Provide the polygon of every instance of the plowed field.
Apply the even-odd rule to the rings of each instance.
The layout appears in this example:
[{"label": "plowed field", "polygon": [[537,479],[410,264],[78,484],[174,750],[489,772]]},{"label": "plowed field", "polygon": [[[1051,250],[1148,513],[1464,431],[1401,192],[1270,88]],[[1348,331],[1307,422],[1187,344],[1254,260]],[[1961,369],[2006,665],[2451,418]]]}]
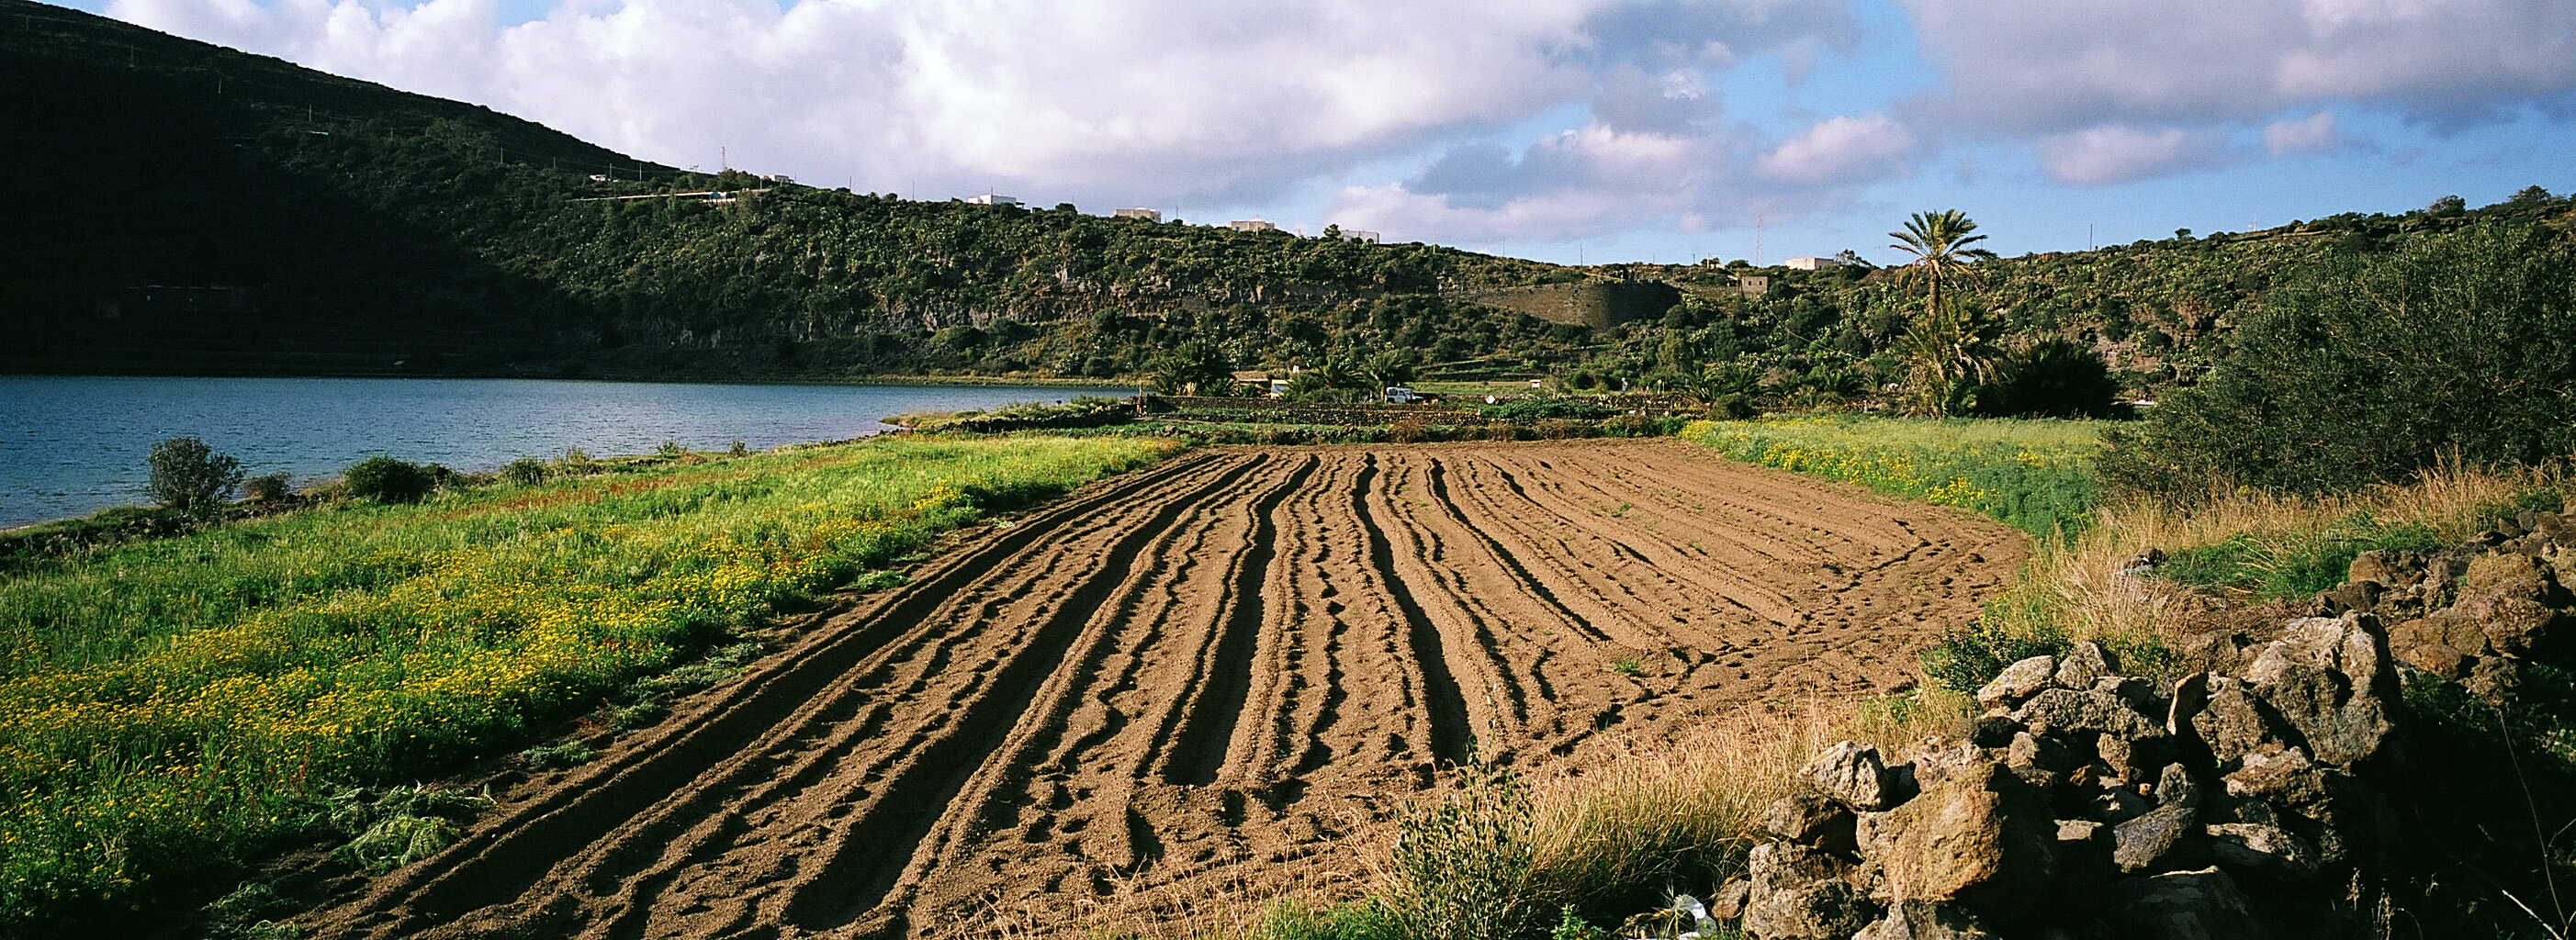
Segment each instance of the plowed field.
[{"label": "plowed field", "polygon": [[1612,735],[1653,735],[1751,702],[1882,690],[1903,682],[1913,654],[1944,625],[1964,622],[2025,554],[2022,537],[1997,525],[1721,459],[1682,442],[1587,442],[1199,451],[1091,487],[952,551],[898,588],[815,625],[800,643],[585,768],[521,790],[450,850],[384,879],[316,924],[324,937],[699,937],[938,936],[965,930],[977,911],[1206,887],[1279,885],[1357,863],[1333,853],[1356,821],[1381,813],[1471,746],[1525,765],[1577,758]]}]

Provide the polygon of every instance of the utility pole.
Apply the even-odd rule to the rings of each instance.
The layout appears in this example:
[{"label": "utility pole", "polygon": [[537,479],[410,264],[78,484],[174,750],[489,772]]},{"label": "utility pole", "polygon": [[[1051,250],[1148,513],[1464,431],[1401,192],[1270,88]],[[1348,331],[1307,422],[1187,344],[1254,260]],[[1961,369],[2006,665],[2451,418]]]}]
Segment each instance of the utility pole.
[{"label": "utility pole", "polygon": [[1763,239],[1766,220],[1763,214],[1757,213],[1757,228],[1753,262],[1756,268],[1762,267],[1763,245]]}]

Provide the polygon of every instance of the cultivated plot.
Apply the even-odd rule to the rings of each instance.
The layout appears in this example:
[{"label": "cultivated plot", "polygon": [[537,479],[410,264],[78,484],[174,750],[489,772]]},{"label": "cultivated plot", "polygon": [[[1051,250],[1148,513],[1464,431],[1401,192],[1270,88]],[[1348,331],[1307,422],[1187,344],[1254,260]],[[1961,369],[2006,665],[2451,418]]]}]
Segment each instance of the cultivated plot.
[{"label": "cultivated plot", "polygon": [[1097,485],[950,553],[913,582],[818,624],[807,639],[594,764],[512,802],[447,852],[387,879],[322,924],[323,936],[805,937],[946,935],[993,906],[1079,911],[1068,899],[1101,897],[1109,907],[1157,892],[1284,884],[1356,867],[1343,838],[1470,750],[1527,765],[1579,758],[1611,737],[1661,734],[1751,703],[1892,689],[1941,627],[1965,623],[2026,553],[2018,533],[1966,517],[1723,460],[1687,443],[1585,441],[1557,443],[1201,450]]}]

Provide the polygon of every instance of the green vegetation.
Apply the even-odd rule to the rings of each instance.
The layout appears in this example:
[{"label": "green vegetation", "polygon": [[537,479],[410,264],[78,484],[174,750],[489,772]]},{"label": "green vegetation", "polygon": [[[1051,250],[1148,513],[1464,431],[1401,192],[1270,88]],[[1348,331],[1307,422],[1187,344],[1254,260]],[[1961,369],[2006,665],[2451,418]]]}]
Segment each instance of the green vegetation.
[{"label": "green vegetation", "polygon": [[[26,0],[0,0],[22,28],[0,35],[1,119],[44,131],[27,167],[115,167],[114,180],[69,199],[18,199],[0,210],[35,249],[0,257],[0,287],[23,313],[0,324],[0,367],[28,371],[539,375],[843,379],[881,375],[974,374],[1040,379],[1120,377],[1216,392],[1229,368],[1305,369],[1301,399],[1334,401],[1392,384],[1548,378],[1567,391],[1638,389],[1695,394],[1712,374],[1732,377],[1702,405],[1725,417],[1751,406],[1848,407],[1929,366],[1939,381],[1910,383],[1921,414],[2103,414],[2108,394],[2154,396],[2206,374],[2275,294],[2329,260],[2403,252],[2426,237],[2495,220],[2566,225],[2570,203],[2536,188],[2486,209],[2338,216],[2256,232],[2146,241],[2094,251],[1976,260],[1972,222],[1954,210],[1917,216],[1904,252],[1952,260],[1883,271],[1861,264],[1811,272],[1728,264],[1558,266],[1419,244],[1378,245],[1042,210],[917,201],[651,165],[491,111],[340,79]],[[1679,302],[1605,329],[1545,322],[1475,301],[1508,302],[1490,290],[1567,283],[1655,285]],[[1746,297],[1741,275],[1768,277],[1769,290]],[[1920,271],[1937,298],[1907,282]]]},{"label": "green vegetation", "polygon": [[2576,452],[2576,252],[2561,234],[2536,226],[2483,223],[2419,239],[2389,254],[2324,262],[2295,288],[2281,292],[2238,332],[2235,352],[2198,386],[2172,394],[2104,465],[2108,481],[2136,491],[2183,496],[2236,485],[2300,493],[2345,492],[2369,483],[2402,480],[2441,461],[2526,465]]},{"label": "green vegetation", "polygon": [[[329,831],[367,838],[351,851],[365,865],[397,864],[435,840],[453,807],[385,808],[359,821],[331,822],[333,794],[405,781],[525,747],[540,730],[615,693],[617,714],[646,715],[677,691],[714,681],[750,650],[699,655],[780,609],[922,549],[935,534],[1167,453],[1171,442],[1143,439],[994,438],[978,440],[884,440],[720,460],[689,454],[636,472],[583,476],[603,463],[568,459],[539,484],[444,488],[411,505],[360,500],[168,537],[20,557],[0,585],[0,787],[14,797],[0,812],[0,926],[31,926],[167,898],[278,843]],[[560,766],[581,756],[561,749],[533,759]]]},{"label": "green vegetation", "polygon": [[149,472],[146,493],[160,505],[183,511],[201,511],[213,508],[243,480],[243,469],[234,457],[218,454],[196,437],[176,437],[157,442],[147,457]]},{"label": "green vegetation", "polygon": [[2088,525],[2097,495],[2091,468],[2101,449],[2099,425],[2083,422],[1982,419],[1901,419],[1827,415],[1766,418],[1752,421],[1692,422],[1679,436],[1711,446],[1730,458],[1824,478],[1855,483],[1877,491],[1978,512],[2044,539],[2073,535]]}]

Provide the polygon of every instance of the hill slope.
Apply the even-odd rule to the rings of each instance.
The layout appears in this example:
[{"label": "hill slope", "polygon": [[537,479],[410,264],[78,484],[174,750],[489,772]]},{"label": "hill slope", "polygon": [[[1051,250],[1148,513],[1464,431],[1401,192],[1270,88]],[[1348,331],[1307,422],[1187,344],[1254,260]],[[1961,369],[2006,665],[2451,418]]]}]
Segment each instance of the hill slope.
[{"label": "hill slope", "polygon": [[[28,145],[0,152],[29,190],[0,205],[0,228],[19,237],[0,257],[0,372],[529,375],[823,379],[940,372],[1049,377],[1144,376],[1184,343],[1215,365],[1282,368],[1391,353],[1419,361],[1429,377],[1556,376],[1575,388],[1650,385],[1721,364],[1775,402],[1848,400],[1901,374],[1898,345],[1921,301],[1885,270],[1623,265],[1571,268],[1416,244],[1380,245],[1036,210],[921,202],[658,167],[488,109],[383,88],[26,0],[0,0],[0,122]],[[2569,203],[2538,189],[2480,211],[2446,203],[2406,215],[2346,215],[2259,232],[2186,237],[1992,262],[1977,293],[1995,349],[2061,336],[2107,360],[2132,395],[2196,379],[2224,350],[2233,323],[2331,253],[2381,251],[2416,235],[2496,214],[2569,226]],[[1565,316],[1503,289],[1642,282],[1680,288],[1609,291],[1635,310]],[[1747,297],[1740,276],[1768,274],[1772,289]],[[1495,305],[1518,305],[1566,322],[1546,322]]]}]

